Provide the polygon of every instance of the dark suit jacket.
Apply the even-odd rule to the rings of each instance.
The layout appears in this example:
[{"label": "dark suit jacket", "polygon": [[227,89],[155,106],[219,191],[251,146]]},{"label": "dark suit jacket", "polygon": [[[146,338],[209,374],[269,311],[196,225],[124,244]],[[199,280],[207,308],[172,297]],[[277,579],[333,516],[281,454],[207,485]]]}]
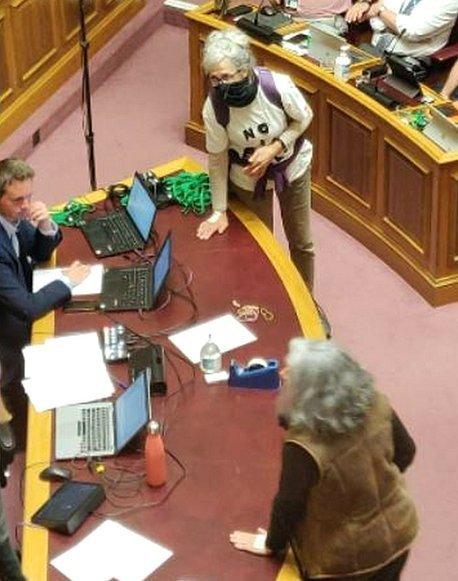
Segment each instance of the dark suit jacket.
[{"label": "dark suit jacket", "polygon": [[56,236],[44,236],[32,224],[24,220],[20,224],[17,234],[20,246],[20,258],[16,256],[11,240],[0,223],[0,358],[3,368],[3,384],[8,383],[8,378],[13,372],[12,367],[16,367],[17,359],[22,361],[21,350],[23,346],[30,342],[31,328],[33,321],[67,301],[71,295],[69,288],[62,281],[54,281],[35,293],[32,292],[32,268],[34,263],[48,260],[62,238],[60,230]]}]

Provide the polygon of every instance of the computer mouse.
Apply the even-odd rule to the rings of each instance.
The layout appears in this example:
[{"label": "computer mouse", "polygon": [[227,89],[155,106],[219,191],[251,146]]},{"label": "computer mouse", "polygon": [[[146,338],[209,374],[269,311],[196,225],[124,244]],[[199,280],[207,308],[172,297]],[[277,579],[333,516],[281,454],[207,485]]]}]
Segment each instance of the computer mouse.
[{"label": "computer mouse", "polygon": [[263,6],[260,10],[260,14],[262,14],[264,16],[270,17],[274,16],[277,12],[277,11],[274,7],[267,5],[265,6]]},{"label": "computer mouse", "polygon": [[50,481],[64,481],[71,480],[72,476],[72,472],[69,468],[62,467],[55,465],[51,465],[46,468],[40,472],[39,476],[41,480]]}]

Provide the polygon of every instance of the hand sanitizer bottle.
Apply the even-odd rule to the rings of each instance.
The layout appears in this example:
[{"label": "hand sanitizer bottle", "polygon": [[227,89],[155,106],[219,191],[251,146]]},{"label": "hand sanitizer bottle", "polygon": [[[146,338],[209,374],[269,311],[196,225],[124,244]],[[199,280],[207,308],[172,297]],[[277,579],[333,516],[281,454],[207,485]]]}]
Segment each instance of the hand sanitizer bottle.
[{"label": "hand sanitizer bottle", "polygon": [[340,46],[340,53],[335,60],[334,67],[334,75],[346,82],[349,79],[350,73],[351,58],[349,54],[350,48],[349,44],[345,44]]},{"label": "hand sanitizer bottle", "polygon": [[219,348],[212,340],[209,334],[209,338],[202,348],[200,354],[200,367],[204,373],[216,373],[222,370],[222,361],[221,352]]}]

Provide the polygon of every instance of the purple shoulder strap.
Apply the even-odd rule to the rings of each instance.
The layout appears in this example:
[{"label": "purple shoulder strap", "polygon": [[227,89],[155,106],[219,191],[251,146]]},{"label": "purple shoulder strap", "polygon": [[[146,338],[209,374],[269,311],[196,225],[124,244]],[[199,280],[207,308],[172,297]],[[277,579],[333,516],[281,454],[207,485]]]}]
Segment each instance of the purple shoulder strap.
[{"label": "purple shoulder strap", "polygon": [[281,96],[275,84],[275,81],[271,71],[269,69],[262,67],[256,67],[255,70],[257,74],[259,79],[260,85],[265,95],[269,101],[283,111],[283,104],[282,106]]},{"label": "purple shoulder strap", "polygon": [[[275,81],[271,71],[269,69],[262,67],[255,67],[255,71],[259,79],[260,86],[268,100],[274,105],[283,111],[283,107],[280,94],[275,84]],[[230,112],[229,106],[218,97],[215,91],[211,90],[210,96],[216,119],[220,125],[226,128],[229,122]]]}]

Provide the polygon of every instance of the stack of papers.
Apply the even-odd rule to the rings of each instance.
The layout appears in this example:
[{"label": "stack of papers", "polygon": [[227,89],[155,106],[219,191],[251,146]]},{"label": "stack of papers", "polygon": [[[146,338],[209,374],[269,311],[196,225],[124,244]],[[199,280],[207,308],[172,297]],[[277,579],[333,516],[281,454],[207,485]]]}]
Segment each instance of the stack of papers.
[{"label": "stack of papers", "polygon": [[106,581],[112,579],[123,581],[141,581],[147,578],[173,554],[171,551],[114,521],[108,519],[72,548],[51,561],[51,564],[72,581]]},{"label": "stack of papers", "polygon": [[65,405],[81,403],[108,397],[113,394],[114,388],[105,364],[97,333],[91,332],[60,337],[49,339],[42,344],[28,346],[23,349],[25,364],[25,378],[23,382],[24,388],[36,410],[40,412]]}]

